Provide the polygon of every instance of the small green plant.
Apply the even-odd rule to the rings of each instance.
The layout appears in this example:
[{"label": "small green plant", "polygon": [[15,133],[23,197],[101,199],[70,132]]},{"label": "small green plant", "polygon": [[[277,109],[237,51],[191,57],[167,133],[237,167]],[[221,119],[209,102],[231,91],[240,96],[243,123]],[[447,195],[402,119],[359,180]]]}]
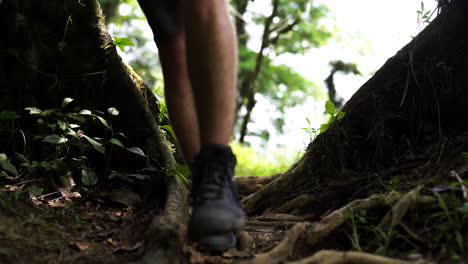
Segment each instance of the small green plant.
[{"label": "small green plant", "polygon": [[311,141],[315,140],[318,135],[328,130],[328,129],[335,121],[340,120],[347,114],[339,109],[335,108],[335,105],[330,100],[326,101],[325,106],[326,113],[330,115],[330,116],[329,120],[325,123],[321,124],[319,128],[313,128],[309,119],[307,117],[306,119],[308,126],[308,127],[302,129],[308,133]]},{"label": "small green plant", "polygon": [[[18,157],[23,161],[23,166],[28,167],[32,167],[39,166],[45,168],[56,167],[62,164],[75,163],[81,170],[81,182],[86,185],[95,185],[98,180],[97,175],[89,165],[87,157],[91,150],[103,155],[107,163],[110,159],[113,146],[123,148],[138,155],[145,156],[144,152],[140,149],[136,147],[126,147],[121,141],[127,137],[123,134],[114,132],[111,123],[103,117],[105,113],[101,111],[92,111],[85,109],[75,109],[69,112],[66,107],[74,100],[70,98],[64,98],[61,108],[44,110],[34,107],[29,107],[25,108],[36,120],[39,127],[39,134],[33,138],[51,146],[53,150],[49,158],[42,161],[31,161],[24,155],[18,153]],[[107,115],[110,117],[119,115],[119,111],[116,108],[112,107],[107,109]],[[87,135],[88,131],[93,129],[99,132],[103,137]]]},{"label": "small green plant", "polygon": [[173,174],[181,178],[187,183],[188,183],[188,179],[190,174],[190,168],[182,164],[176,164],[173,169]]},{"label": "small green plant", "polygon": [[353,248],[354,248],[359,251],[363,251],[362,250],[360,243],[360,238],[358,232],[358,224],[366,224],[367,222],[366,218],[367,212],[366,210],[361,210],[359,213],[355,214],[352,209],[348,211],[344,211],[344,215],[350,220],[351,230],[352,228],[352,233],[351,235],[347,234],[352,244]]},{"label": "small green plant", "polygon": [[[158,102],[159,108],[158,123],[160,124],[168,120],[169,120],[169,116],[165,100],[162,100]],[[161,125],[160,128],[170,133],[172,137],[176,139],[177,138],[172,126],[169,124],[165,124],[167,125]]]},{"label": "small green plant", "polygon": [[[131,40],[127,38],[122,38],[115,36],[113,36],[113,44],[116,46],[122,51],[124,51],[125,47],[128,46],[135,46],[134,42]],[[111,47],[112,45],[112,44],[108,44],[103,48],[107,49]]]},{"label": "small green plant", "polygon": [[436,192],[433,192],[437,200],[436,208],[439,208],[438,212],[431,214],[427,221],[434,222],[433,226],[438,232],[432,238],[433,242],[443,244],[441,243],[454,244],[451,248],[451,255],[453,259],[458,259],[465,253],[465,244],[464,231],[467,227],[466,224],[468,221],[468,201],[460,205],[456,196],[456,192],[452,191],[451,195],[444,197],[440,194]]},{"label": "small green plant", "polygon": [[2,153],[0,153],[0,167],[4,170],[16,175],[18,173],[16,167],[11,163],[6,154]]},{"label": "small green plant", "polygon": [[304,128],[302,128],[305,132],[309,134],[309,137],[311,142],[315,140],[319,132],[319,129],[313,128],[311,123],[309,119],[310,118],[306,118],[306,123],[307,121],[308,126]]},{"label": "small green plant", "polygon": [[[97,155],[101,155],[107,167],[112,154],[113,147],[118,147],[141,156],[146,157],[143,151],[137,147],[126,147],[123,142],[127,137],[122,133],[115,132],[110,122],[105,117],[109,118],[119,115],[119,111],[113,107],[107,109],[107,113],[100,111],[92,111],[85,109],[74,108],[70,110],[69,104],[74,100],[70,98],[65,98],[60,108],[49,109],[45,110],[35,107],[28,107],[24,109],[29,112],[33,120],[37,125],[37,129],[33,132],[28,133],[23,137],[31,141],[39,143],[42,147],[39,155],[27,154],[27,150],[22,153],[16,153],[17,160],[21,162],[21,167],[26,168],[39,168],[47,170],[71,170],[78,167],[81,181],[85,185],[95,185],[98,181],[98,177],[88,160],[88,156],[93,152]],[[16,174],[17,172],[16,168],[8,158],[6,154],[0,154],[0,168],[11,173]],[[19,116],[14,113],[2,111],[0,114],[0,120],[17,119]],[[39,160],[32,160],[30,156],[39,156]],[[60,173],[66,175],[71,175],[71,173],[65,172]],[[10,130],[13,128],[6,128]]]},{"label": "small green plant", "polygon": [[327,123],[322,124],[320,127],[320,133],[322,133],[326,131],[335,121],[340,120],[345,116],[345,112],[344,112],[339,109],[335,108],[334,104],[330,101],[328,100],[325,104],[326,113],[330,114],[330,117]]},{"label": "small green plant", "polygon": [[417,20],[419,25],[425,23],[430,23],[430,18],[431,10],[425,10],[424,2],[422,1],[421,0],[420,6],[420,10],[417,11]]}]

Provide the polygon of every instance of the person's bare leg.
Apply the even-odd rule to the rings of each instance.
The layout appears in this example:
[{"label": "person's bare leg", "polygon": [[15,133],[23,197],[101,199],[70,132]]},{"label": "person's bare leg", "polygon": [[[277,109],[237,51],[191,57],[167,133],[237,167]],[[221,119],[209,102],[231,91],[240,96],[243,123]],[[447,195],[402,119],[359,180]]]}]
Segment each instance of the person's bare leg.
[{"label": "person's bare leg", "polygon": [[202,144],[218,144],[227,145],[231,138],[234,114],[237,73],[237,44],[234,26],[230,18],[225,0],[183,0],[183,11],[185,30],[188,68],[198,116],[198,121],[200,132],[200,139]]},{"label": "person's bare leg", "polygon": [[158,40],[159,55],[164,77],[165,96],[172,126],[176,134],[182,150],[185,159],[188,165],[192,162],[194,156],[200,152],[200,139],[197,116],[194,100],[187,67],[185,52],[185,45],[184,32],[171,35],[161,36]]}]

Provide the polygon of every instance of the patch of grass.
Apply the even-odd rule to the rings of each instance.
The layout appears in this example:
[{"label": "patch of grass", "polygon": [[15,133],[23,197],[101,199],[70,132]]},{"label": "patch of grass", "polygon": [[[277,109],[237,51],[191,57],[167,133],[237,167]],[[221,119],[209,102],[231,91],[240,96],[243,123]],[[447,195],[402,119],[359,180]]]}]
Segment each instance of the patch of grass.
[{"label": "patch of grass", "polygon": [[296,153],[283,151],[279,149],[272,151],[265,155],[261,155],[251,147],[247,146],[243,146],[237,142],[233,142],[231,145],[233,151],[236,155],[237,163],[235,174],[237,176],[253,176],[270,175],[286,171],[299,157]]}]

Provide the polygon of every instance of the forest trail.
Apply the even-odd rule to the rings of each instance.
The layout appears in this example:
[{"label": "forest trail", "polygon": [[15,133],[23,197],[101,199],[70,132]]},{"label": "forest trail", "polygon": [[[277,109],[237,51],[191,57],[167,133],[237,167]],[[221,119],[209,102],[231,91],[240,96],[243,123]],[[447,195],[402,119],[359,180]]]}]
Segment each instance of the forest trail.
[{"label": "forest trail", "polygon": [[[153,218],[161,211],[143,204],[135,205],[131,204],[140,199],[137,193],[123,187],[117,191],[103,188],[80,193],[61,188],[55,192],[38,194],[41,189],[40,180],[15,183],[11,180],[2,180],[0,184],[0,263],[126,263],[137,261],[143,256],[145,231]],[[238,248],[223,252],[209,252],[197,249],[196,243],[187,242],[183,247],[184,263],[240,263],[272,248],[281,241],[289,227],[304,219],[284,214],[249,218],[243,231],[238,234]]]},{"label": "forest trail", "polygon": [[[40,182],[32,181],[15,183],[10,179],[8,184],[4,179],[0,184],[0,263],[150,263],[141,260],[145,253],[145,237],[152,219],[161,214],[161,210],[141,202],[140,195],[126,187],[113,189],[109,186],[103,186],[80,193],[64,189],[60,189],[55,192],[39,195]],[[373,237],[369,230],[376,224],[382,232],[403,227],[403,231],[413,243],[425,244],[422,229],[427,228],[414,224],[421,220],[416,218],[423,208],[434,208],[438,196],[431,196],[419,186],[406,193],[390,192],[352,201],[340,209],[316,215],[311,211],[306,215],[297,216],[284,213],[266,213],[262,215],[248,217],[245,228],[237,234],[238,242],[237,248],[222,252],[209,252],[199,248],[196,243],[185,242],[181,250],[182,263],[192,264],[213,263],[279,263],[296,260],[296,264],[316,263],[465,263],[451,260],[439,262],[431,260],[437,257],[435,252],[407,252],[400,247],[390,248],[396,240],[388,238],[388,245],[371,246],[372,243],[384,243]],[[241,196],[248,195],[250,191],[255,191],[272,179],[253,177],[240,183]],[[438,185],[432,189],[443,193],[451,188],[447,186]],[[372,248],[375,250],[372,254],[364,252]],[[392,255],[397,258],[384,257],[380,255]],[[460,199],[458,189],[456,195],[455,200]],[[438,253],[446,256],[447,252],[443,251]],[[407,214],[406,223],[402,220]],[[466,210],[463,215],[468,215]]]}]

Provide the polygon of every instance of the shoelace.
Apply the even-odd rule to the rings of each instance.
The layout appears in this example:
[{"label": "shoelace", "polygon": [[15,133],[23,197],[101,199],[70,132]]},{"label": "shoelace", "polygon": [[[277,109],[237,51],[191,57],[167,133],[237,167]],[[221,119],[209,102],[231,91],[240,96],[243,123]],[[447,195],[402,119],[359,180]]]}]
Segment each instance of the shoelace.
[{"label": "shoelace", "polygon": [[201,169],[203,179],[198,179],[196,189],[195,204],[201,204],[208,200],[218,200],[222,199],[225,184],[229,182],[228,175],[228,168],[218,163],[212,163],[208,164]]}]

